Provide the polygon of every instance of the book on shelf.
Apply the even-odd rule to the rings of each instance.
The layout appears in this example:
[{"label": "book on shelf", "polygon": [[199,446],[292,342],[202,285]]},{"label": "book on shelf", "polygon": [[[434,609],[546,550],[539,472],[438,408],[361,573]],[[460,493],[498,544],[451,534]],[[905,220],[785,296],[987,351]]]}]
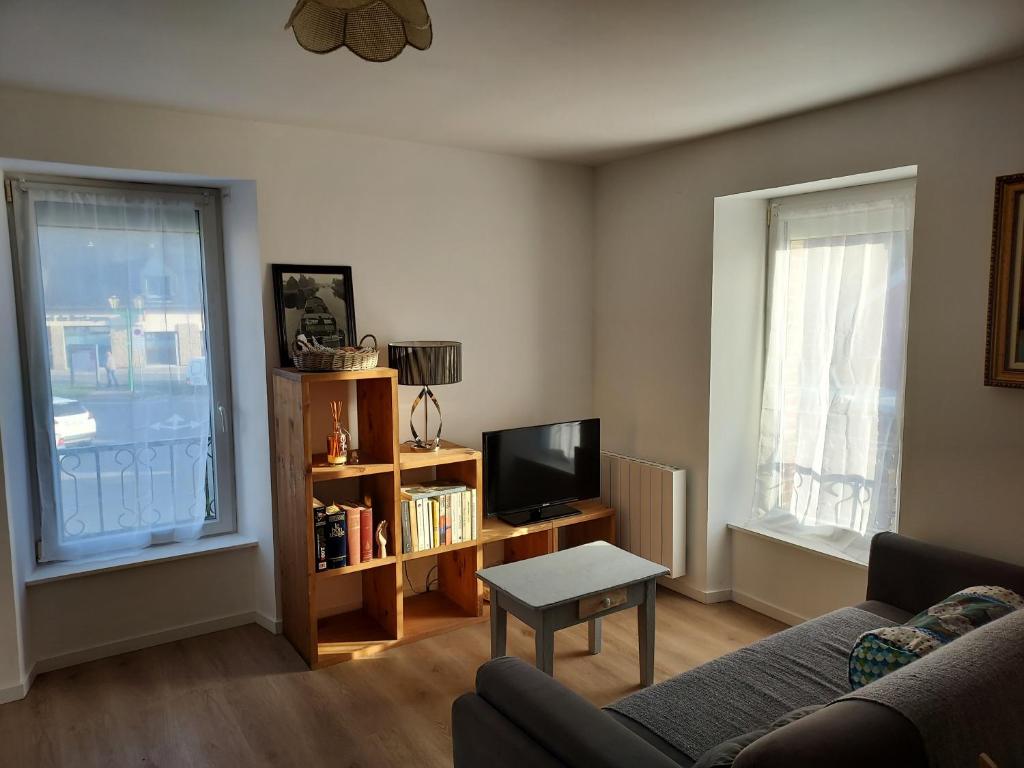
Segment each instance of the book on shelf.
[{"label": "book on shelf", "polygon": [[454,481],[438,480],[403,486],[401,490],[402,513],[401,517],[403,553],[418,552],[446,545],[474,541],[477,537],[475,516],[476,490]]},{"label": "book on shelf", "polygon": [[410,502],[407,500],[401,500],[401,531],[402,553],[411,553],[413,544],[412,539],[412,530],[410,518]]},{"label": "book on shelf", "polygon": [[363,506],[360,510],[361,552],[361,562],[367,562],[373,559],[374,544],[373,541],[375,533],[374,529],[372,507]]},{"label": "book on shelf", "polygon": [[314,541],[314,566],[316,571],[326,570],[328,566],[327,559],[327,536],[326,507],[322,502],[313,497]]},{"label": "book on shelf", "polygon": [[348,566],[361,564],[362,547],[361,530],[361,506],[350,504],[342,504],[341,507],[344,512],[347,526],[347,540]]},{"label": "book on shelf", "polygon": [[344,510],[333,504],[325,508],[324,520],[325,542],[325,560],[327,569],[334,569],[346,566],[349,562],[348,557],[347,537],[348,529],[346,517]]}]

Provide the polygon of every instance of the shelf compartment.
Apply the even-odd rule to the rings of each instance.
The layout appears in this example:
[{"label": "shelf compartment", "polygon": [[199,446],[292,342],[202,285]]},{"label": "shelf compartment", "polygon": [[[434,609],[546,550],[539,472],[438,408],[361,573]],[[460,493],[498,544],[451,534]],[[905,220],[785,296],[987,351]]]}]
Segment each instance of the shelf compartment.
[{"label": "shelf compartment", "polygon": [[314,454],[310,472],[314,482],[318,482],[394,472],[394,465],[390,463],[362,462],[358,464],[330,465],[326,463],[326,454]]},{"label": "shelf compartment", "polygon": [[397,557],[392,555],[384,558],[376,558],[356,565],[346,566],[339,568],[326,570],[317,572],[316,576],[318,580],[326,579],[367,570],[397,563]]},{"label": "shelf compartment", "polygon": [[479,543],[478,539],[469,541],[436,547],[427,550],[423,550],[402,554],[402,559],[405,561],[436,555],[471,547],[476,547]]},{"label": "shelf compartment", "polygon": [[474,612],[467,611],[438,590],[404,598],[404,625],[403,642],[409,641],[444,633],[486,620],[486,614],[478,615]]},{"label": "shelf compartment", "polygon": [[388,648],[396,642],[396,635],[383,626],[365,609],[362,609],[322,618],[317,622],[317,664],[320,666],[372,655]]},{"label": "shelf compartment", "polygon": [[399,461],[401,470],[433,467],[455,463],[480,460],[481,452],[458,445],[443,440],[440,449],[436,451],[416,451],[408,444],[401,444]]}]

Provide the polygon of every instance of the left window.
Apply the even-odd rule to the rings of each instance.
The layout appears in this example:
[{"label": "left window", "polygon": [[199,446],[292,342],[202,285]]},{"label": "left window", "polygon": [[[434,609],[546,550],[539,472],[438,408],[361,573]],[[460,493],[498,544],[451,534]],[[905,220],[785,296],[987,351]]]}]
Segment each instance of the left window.
[{"label": "left window", "polygon": [[235,530],[230,381],[228,365],[226,300],[218,190],[26,176],[7,180],[22,359],[31,446],[37,482],[39,561],[74,560]]}]

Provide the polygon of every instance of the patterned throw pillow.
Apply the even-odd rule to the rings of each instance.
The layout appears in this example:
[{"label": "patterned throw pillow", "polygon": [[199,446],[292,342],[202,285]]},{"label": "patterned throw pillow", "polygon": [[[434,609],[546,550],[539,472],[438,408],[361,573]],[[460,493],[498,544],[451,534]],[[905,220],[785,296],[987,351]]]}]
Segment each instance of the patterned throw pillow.
[{"label": "patterned throw pillow", "polygon": [[873,630],[862,634],[855,644],[849,658],[849,681],[853,690],[864,686],[892,671],[906,665],[974,629],[1024,606],[1024,600],[1013,591],[1001,587],[987,586],[975,586],[958,592],[910,619],[904,625]]}]

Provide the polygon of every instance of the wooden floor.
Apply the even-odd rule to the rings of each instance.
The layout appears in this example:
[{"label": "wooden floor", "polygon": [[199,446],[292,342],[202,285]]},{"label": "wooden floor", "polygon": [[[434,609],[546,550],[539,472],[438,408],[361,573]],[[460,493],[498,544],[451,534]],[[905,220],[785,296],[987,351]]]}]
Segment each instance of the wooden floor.
[{"label": "wooden floor", "polygon": [[[475,670],[489,656],[489,628],[483,623],[386,652],[380,656],[310,672],[285,640],[251,625],[110,658],[39,676],[26,700],[0,706],[0,766],[141,766],[177,768],[183,766],[331,766],[451,766],[450,709],[453,699],[472,688]],[[778,622],[731,603],[706,606],[663,589],[658,593],[656,682],[783,628]],[[604,705],[639,688],[635,610],[629,610],[605,619],[603,654],[589,657],[585,624],[556,634],[555,677],[597,705]],[[508,652],[533,662],[533,632],[510,615]]]}]

